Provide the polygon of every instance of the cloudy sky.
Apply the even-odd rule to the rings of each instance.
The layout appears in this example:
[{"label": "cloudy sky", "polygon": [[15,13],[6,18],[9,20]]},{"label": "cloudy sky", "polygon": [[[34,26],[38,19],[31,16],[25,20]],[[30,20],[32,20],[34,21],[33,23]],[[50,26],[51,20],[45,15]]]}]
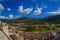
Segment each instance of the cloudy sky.
[{"label": "cloudy sky", "polygon": [[7,20],[7,18],[11,19],[15,18],[24,17],[37,18],[42,18],[47,16],[56,15],[58,14],[59,16],[60,12],[60,0],[0,0],[0,18],[6,18]]}]

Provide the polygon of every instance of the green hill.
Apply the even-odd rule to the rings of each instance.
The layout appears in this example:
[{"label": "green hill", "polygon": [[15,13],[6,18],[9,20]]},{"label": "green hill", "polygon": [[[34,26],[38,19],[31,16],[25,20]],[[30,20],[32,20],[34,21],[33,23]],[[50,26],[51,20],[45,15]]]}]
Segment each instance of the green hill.
[{"label": "green hill", "polygon": [[49,16],[44,18],[43,21],[46,22],[56,24],[60,24],[60,15],[52,15],[54,16]]},{"label": "green hill", "polygon": [[25,23],[30,24],[28,23],[37,24],[41,24],[42,20],[43,19],[38,18],[34,18],[22,17],[23,18],[13,19],[0,19],[0,21],[5,22],[9,24],[17,23],[15,24],[21,23]]},{"label": "green hill", "polygon": [[47,23],[60,24],[60,15],[53,15],[55,16],[50,16],[43,18],[33,18],[23,17],[16,19],[0,19],[0,21],[5,22],[9,24],[18,23],[16,24],[21,23],[25,23],[30,24],[28,23],[39,24],[44,24],[44,21],[46,23],[47,21]]}]

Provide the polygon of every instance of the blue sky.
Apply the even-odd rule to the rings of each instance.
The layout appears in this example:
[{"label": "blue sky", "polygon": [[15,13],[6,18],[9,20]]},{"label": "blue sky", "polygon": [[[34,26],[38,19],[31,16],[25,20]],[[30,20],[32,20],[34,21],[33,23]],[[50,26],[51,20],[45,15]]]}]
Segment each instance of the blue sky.
[{"label": "blue sky", "polygon": [[48,16],[60,14],[60,0],[0,0],[0,18],[8,18],[12,19],[13,18],[25,17],[26,15],[26,17],[35,18],[42,18]]}]

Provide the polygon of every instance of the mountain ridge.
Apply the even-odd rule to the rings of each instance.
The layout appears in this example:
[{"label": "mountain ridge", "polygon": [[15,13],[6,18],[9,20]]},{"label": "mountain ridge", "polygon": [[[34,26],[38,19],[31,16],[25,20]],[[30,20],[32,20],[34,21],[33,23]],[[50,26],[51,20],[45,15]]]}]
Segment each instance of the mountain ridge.
[{"label": "mountain ridge", "polygon": [[50,16],[42,18],[35,18],[23,17],[15,19],[0,19],[0,21],[10,23],[28,23],[32,22],[30,23],[37,22],[41,22],[54,23],[60,23],[60,15],[53,15],[51,16]]}]

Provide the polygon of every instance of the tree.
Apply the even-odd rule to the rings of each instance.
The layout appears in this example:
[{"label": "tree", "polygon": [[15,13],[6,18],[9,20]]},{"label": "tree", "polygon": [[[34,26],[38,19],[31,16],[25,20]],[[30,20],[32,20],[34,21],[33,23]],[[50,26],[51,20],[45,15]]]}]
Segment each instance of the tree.
[{"label": "tree", "polygon": [[31,26],[30,26],[26,28],[28,29],[26,30],[30,31],[34,31],[35,27]]}]

